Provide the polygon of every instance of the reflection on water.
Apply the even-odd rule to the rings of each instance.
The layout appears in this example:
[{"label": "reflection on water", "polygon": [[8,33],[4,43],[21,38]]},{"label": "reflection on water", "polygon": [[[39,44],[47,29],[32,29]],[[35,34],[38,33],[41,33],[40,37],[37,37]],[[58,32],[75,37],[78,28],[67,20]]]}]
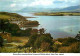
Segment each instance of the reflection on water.
[{"label": "reflection on water", "polygon": [[[27,20],[37,20],[40,24],[38,28],[37,26],[38,29],[43,28],[47,29],[46,30],[46,32],[51,33],[51,34],[53,37],[54,38],[67,37],[72,36],[70,37],[74,37],[78,32],[79,30],[80,32],[80,16],[33,16],[38,18],[30,18]],[[29,15],[30,17],[30,14],[26,13],[19,13],[24,16],[25,16]],[[31,15],[31,16],[32,16],[33,15]]]}]

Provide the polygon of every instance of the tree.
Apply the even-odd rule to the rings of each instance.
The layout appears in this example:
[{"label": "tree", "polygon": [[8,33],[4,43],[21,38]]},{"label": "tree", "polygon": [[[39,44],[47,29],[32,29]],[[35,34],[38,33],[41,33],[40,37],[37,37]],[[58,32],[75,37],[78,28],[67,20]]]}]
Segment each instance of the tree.
[{"label": "tree", "polygon": [[18,30],[20,30],[18,25],[17,24],[13,24],[9,23],[7,29],[6,27],[6,32],[12,33],[13,35],[17,33]]},{"label": "tree", "polygon": [[40,29],[39,30],[40,34],[44,34],[45,32],[44,28]]},{"label": "tree", "polygon": [[77,33],[77,36],[75,37],[79,42],[80,40],[80,31],[78,35]]},{"label": "tree", "polygon": [[4,19],[0,19],[0,31],[2,31],[4,33],[8,27],[9,21],[10,20]]},{"label": "tree", "polygon": [[0,35],[0,47],[4,46],[3,45],[3,39]]},{"label": "tree", "polygon": [[14,35],[16,34],[18,30],[20,30],[19,26],[16,24],[14,24],[10,23],[8,19],[0,19],[0,30],[2,33],[7,32],[8,32]]}]

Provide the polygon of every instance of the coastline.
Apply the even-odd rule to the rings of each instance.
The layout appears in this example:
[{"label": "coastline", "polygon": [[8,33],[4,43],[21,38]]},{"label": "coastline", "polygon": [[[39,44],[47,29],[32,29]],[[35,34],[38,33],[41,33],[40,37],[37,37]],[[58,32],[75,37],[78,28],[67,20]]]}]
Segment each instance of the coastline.
[{"label": "coastline", "polygon": [[[0,19],[4,19],[5,20],[6,19],[10,21],[10,23],[17,24],[20,28],[26,26],[27,28],[29,25],[30,28],[31,26],[34,27],[39,25],[39,23],[40,22],[36,21],[27,20],[28,17],[28,19],[31,18],[37,18],[35,17],[23,16],[19,14],[15,13],[4,12],[0,12],[0,17],[1,15]],[[28,25],[28,26],[27,26],[27,25]]]}]

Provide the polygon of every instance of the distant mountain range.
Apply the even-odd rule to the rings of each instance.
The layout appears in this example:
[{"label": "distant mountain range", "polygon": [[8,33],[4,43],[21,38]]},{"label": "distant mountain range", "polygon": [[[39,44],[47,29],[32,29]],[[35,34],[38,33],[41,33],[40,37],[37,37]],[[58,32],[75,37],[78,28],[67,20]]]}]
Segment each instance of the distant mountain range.
[{"label": "distant mountain range", "polygon": [[18,11],[19,12],[80,12],[80,5],[76,5],[78,6],[72,6],[65,8],[61,9],[63,8],[57,8],[59,9],[55,8],[57,9],[49,8],[41,8],[29,7],[24,8]]},{"label": "distant mountain range", "polygon": [[[55,10],[55,11],[60,11],[60,12],[80,12],[80,5],[77,5],[77,6],[70,6],[71,7],[63,8],[63,9]],[[54,11],[54,10],[53,10]]]},{"label": "distant mountain range", "polygon": [[24,8],[18,12],[48,12],[52,10],[51,8],[39,8],[31,7],[28,7]]}]

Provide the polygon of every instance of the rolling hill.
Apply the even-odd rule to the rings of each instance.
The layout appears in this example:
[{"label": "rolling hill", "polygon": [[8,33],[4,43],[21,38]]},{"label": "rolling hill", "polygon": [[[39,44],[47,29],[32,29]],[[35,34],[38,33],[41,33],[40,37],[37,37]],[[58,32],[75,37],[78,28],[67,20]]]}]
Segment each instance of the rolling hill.
[{"label": "rolling hill", "polygon": [[72,6],[64,8],[55,8],[57,9],[51,8],[40,8],[30,7],[26,7],[18,11],[19,12],[80,12],[80,5],[76,5],[78,6]]},{"label": "rolling hill", "polygon": [[72,6],[65,8],[57,10],[53,10],[53,11],[62,12],[80,12],[80,5],[76,5],[78,6]]},{"label": "rolling hill", "polygon": [[39,8],[31,7],[27,7],[25,8],[24,8],[18,11],[19,12],[48,12],[52,10],[51,8]]}]

